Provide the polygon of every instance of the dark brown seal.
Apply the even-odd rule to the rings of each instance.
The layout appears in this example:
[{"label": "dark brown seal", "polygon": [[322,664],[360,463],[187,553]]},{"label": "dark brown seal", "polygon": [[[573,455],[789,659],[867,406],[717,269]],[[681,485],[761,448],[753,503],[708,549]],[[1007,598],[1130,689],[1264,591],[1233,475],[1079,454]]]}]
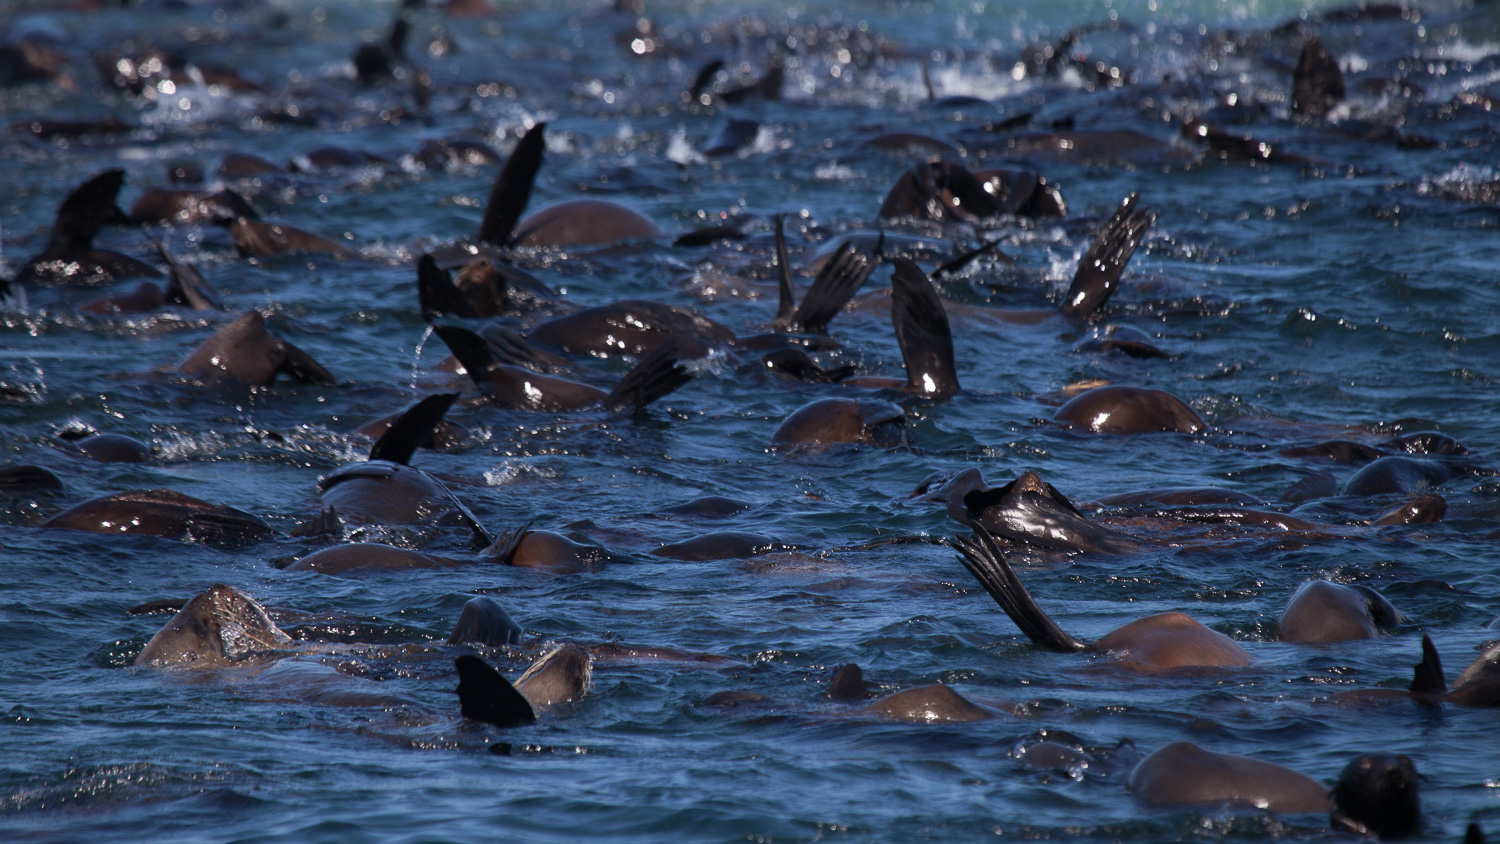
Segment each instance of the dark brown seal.
[{"label": "dark brown seal", "polygon": [[1200,416],[1179,398],[1160,390],[1112,385],[1093,389],[1074,397],[1057,410],[1053,417],[1055,421],[1093,432],[1126,434],[1164,431],[1169,432],[1196,433],[1206,430],[1207,426]]}]

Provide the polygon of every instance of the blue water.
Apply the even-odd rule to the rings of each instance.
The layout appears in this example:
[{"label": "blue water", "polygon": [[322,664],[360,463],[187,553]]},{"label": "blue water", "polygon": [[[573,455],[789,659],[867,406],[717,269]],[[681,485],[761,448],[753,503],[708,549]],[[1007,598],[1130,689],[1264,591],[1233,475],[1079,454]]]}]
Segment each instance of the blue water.
[{"label": "blue water", "polygon": [[[1121,511],[1117,526],[1159,541],[1128,557],[1018,555],[1022,579],[1062,627],[1087,640],[1154,611],[1181,610],[1242,642],[1257,664],[1213,675],[1149,677],[1031,646],[943,546],[905,539],[960,534],[941,508],[906,498],[931,471],[979,466],[996,485],[1031,467],[1076,501],[1165,486],[1223,486],[1273,501],[1310,471],[1354,472],[1279,454],[1284,447],[1436,429],[1465,443],[1481,470],[1500,452],[1493,386],[1500,363],[1499,213],[1454,193],[1495,179],[1496,117],[1460,94],[1500,95],[1500,18],[1489,4],[1423,4],[1420,20],[1321,26],[1351,85],[1328,129],[1290,123],[1285,102],[1299,42],[1265,33],[1301,12],[1292,2],[746,4],[651,3],[658,50],[638,57],[614,37],[635,19],[599,3],[515,4],[476,22],[418,10],[407,52],[432,75],[431,119],[381,117],[414,106],[406,82],[361,89],[351,78],[354,45],[383,37],[396,4],[291,1],[89,13],[1,3],[7,32],[56,36],[71,80],[0,89],[4,122],[118,117],[140,128],[123,137],[38,141],[11,127],[0,135],[0,276],[42,250],[62,196],[102,168],[125,168],[124,207],[181,159],[213,167],[230,150],[283,161],[328,144],[369,151],[390,163],[336,174],[289,175],[242,187],[264,216],[344,241],[362,257],[238,258],[223,230],[199,225],[151,228],[218,291],[227,312],[84,317],[73,306],[106,291],[27,286],[0,304],[3,463],[44,465],[65,481],[64,496],[8,499],[0,541],[0,838],[43,841],[891,840],[1005,838],[1110,841],[1335,839],[1322,815],[1144,807],[1124,789],[1130,753],[1079,776],[1023,769],[1013,750],[1060,731],[1095,749],[1130,741],[1140,756],[1179,739],[1288,766],[1328,784],[1357,752],[1406,753],[1423,773],[1424,840],[1457,841],[1470,819],[1500,828],[1494,711],[1336,703],[1336,691],[1406,685],[1427,631],[1455,674],[1497,634],[1500,482],[1470,473],[1443,484],[1444,522],[1376,531],[1353,525],[1398,501],[1340,499],[1320,512],[1343,536],[1314,538],[1227,527],[1146,528]],[[465,447],[417,453],[493,531],[527,523],[606,546],[615,557],[591,572],[563,576],[484,565],[339,578],[278,568],[323,546],[289,533],[317,511],[317,479],[369,450],[354,428],[429,392],[466,386],[430,368],[444,354],[417,312],[414,263],[422,252],[473,237],[497,165],[421,170],[406,159],[426,139],[469,134],[507,152],[528,125],[548,121],[548,152],[530,207],[588,194],[629,204],[674,235],[729,216],[752,236],[734,247],[674,248],[669,240],[520,253],[515,260],[574,303],[649,297],[696,309],[745,335],[763,330],[776,311],[768,219],[788,211],[798,267],[842,233],[880,228],[875,209],[910,160],[859,145],[885,132],[922,132],[962,146],[977,166],[983,124],[1030,112],[1033,128],[1134,129],[1164,143],[1143,156],[998,158],[1042,173],[1067,196],[1070,221],[907,229],[968,247],[997,236],[1018,270],[984,260],[944,286],[964,392],[946,403],[903,402],[915,447],[784,454],[766,448],[778,421],[811,399],[858,391],[747,378],[722,354],[691,364],[694,380],[634,422],[603,413],[537,414],[462,403],[449,415],[474,435]],[[547,640],[671,649],[676,655],[600,656],[588,696],[528,727],[500,731],[459,718],[448,634],[465,600],[480,593],[499,599],[539,646],[481,652],[514,677]],[[128,615],[143,601],[185,598],[223,581],[263,601],[308,652],[271,665],[191,673],[131,667],[167,615]],[[1083,331],[1058,317],[1017,324],[996,312],[1055,308],[1100,218],[1133,189],[1159,215],[1107,316],[1151,333],[1174,357],[1147,361],[1075,351]],[[242,549],[37,528],[47,514],[99,494],[162,486],[260,515],[280,536]],[[219,325],[250,308],[334,373],[340,384],[210,392],[166,373]],[[1206,434],[1087,435],[1048,424],[1057,390],[1088,378],[1165,389],[1187,400],[1212,427]],[[1317,647],[1273,642],[1276,618],[1296,585],[1320,576],[1380,589],[1412,622],[1380,639]],[[267,93],[236,95],[193,84],[148,100],[107,90],[88,57],[152,44],[242,71]],[[882,693],[940,681],[1000,715],[954,725],[886,722],[821,697],[836,666],[855,661]],[[1270,166],[1205,161],[1179,127],[1232,95],[1263,108],[1245,124],[1225,125],[1312,161]],[[725,57],[737,83],[757,77],[774,43],[787,59],[783,99],[689,109],[680,94],[702,64]],[[1075,50],[1127,70],[1133,84],[1093,92],[1078,78],[1016,78],[1021,51],[1086,26]],[[879,296],[841,312],[830,329],[863,373],[898,375],[902,361]],[[744,560],[674,563],[650,555],[662,544],[721,529],[754,531],[799,549]],[[58,434],[79,427],[136,436],[157,450],[149,464],[96,464],[71,451]],[[729,114],[761,122],[760,135],[739,154],[709,160],[698,152]],[[663,509],[709,494],[750,505],[729,518],[668,516]],[[465,535],[433,527],[389,538],[464,558]],[[1439,145],[1410,150],[1366,137],[1365,125],[1393,126]],[[726,689],[760,692],[777,703],[726,710],[703,701]],[[98,243],[148,259],[139,229],[109,227]],[[921,76],[923,56],[937,97],[972,95],[988,105],[931,105]],[[286,102],[317,118],[309,125],[256,117]],[[604,384],[629,363],[586,362]],[[1419,87],[1421,98],[1390,95],[1381,79]]]}]

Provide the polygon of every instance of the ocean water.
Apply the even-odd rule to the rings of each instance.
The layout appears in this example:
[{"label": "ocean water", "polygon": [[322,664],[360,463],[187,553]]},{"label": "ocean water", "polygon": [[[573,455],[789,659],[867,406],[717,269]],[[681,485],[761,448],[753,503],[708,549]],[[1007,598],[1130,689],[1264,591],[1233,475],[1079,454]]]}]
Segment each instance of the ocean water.
[{"label": "ocean water", "polygon": [[[413,9],[402,78],[369,88],[352,79],[355,46],[385,37],[396,3],[290,1],[79,12],[40,4],[0,4],[6,42],[31,34],[57,46],[67,78],[0,89],[0,277],[43,249],[61,198],[94,172],[125,169],[124,209],[180,160],[201,163],[211,188],[224,153],[250,152],[281,164],[328,145],[370,152],[383,164],[232,182],[264,217],[340,240],[358,255],[242,258],[215,225],[105,227],[97,244],[153,261],[147,232],[203,273],[227,309],[85,316],[75,306],[118,288],[22,285],[0,304],[0,438],[5,465],[42,465],[65,482],[63,494],[7,496],[0,536],[0,836],[15,841],[919,840],[1339,840],[1322,814],[1145,806],[1124,785],[1134,760],[1176,740],[1283,765],[1329,784],[1357,753],[1405,753],[1422,773],[1423,841],[1457,841],[1470,821],[1499,827],[1496,713],[1408,702],[1352,703],[1339,692],[1407,686],[1427,632],[1455,676],[1495,635],[1500,599],[1495,381],[1500,362],[1495,113],[1485,105],[1500,95],[1500,17],[1491,3],[1424,3],[1401,19],[1320,20],[1335,4],[1193,2],[649,3],[646,19],[593,2],[507,3],[480,20]],[[993,238],[1014,264],[982,258],[942,284],[964,392],[941,404],[899,396],[912,445],[785,453],[768,447],[779,421],[810,400],[869,392],[761,377],[724,350],[689,364],[693,380],[640,415],[510,411],[473,402],[474,387],[433,367],[446,351],[426,330],[414,291],[418,256],[472,242],[499,164],[420,167],[412,157],[424,140],[464,136],[506,152],[539,120],[549,129],[531,209],[582,196],[628,204],[669,233],[617,245],[518,250],[511,258],[573,304],[649,298],[691,308],[746,336],[765,330],[777,309],[770,217],[785,212],[799,288],[816,258],[849,233],[922,235],[924,269]],[[1366,443],[1437,430],[1466,445],[1465,471],[1440,485],[1445,520],[1379,529],[1361,524],[1405,497],[1335,497],[1297,514],[1331,526],[1313,533],[1153,519],[1151,508],[1084,508],[1149,544],[1127,556],[1015,552],[1019,576],[1061,627],[1087,641],[1151,612],[1183,611],[1239,641],[1257,660],[1245,670],[1149,675],[1031,645],[938,539],[967,533],[938,506],[908,496],[930,473],[977,467],[997,486],[1032,468],[1077,503],[1162,487],[1223,487],[1279,504],[1288,486],[1319,470],[1346,481],[1357,468],[1282,453],[1332,439]],[[568,575],[485,564],[337,577],[282,568],[332,541],[291,534],[319,511],[318,479],[370,450],[355,428],[432,392],[465,390],[449,417],[471,433],[461,446],[418,451],[412,464],[442,478],[491,532],[530,524],[608,548],[610,560]],[[900,131],[952,143],[971,165],[1028,168],[1062,189],[1069,218],[937,225],[878,219],[882,197],[914,160],[864,143]],[[160,670],[131,664],[170,613],[130,614],[143,602],[186,599],[218,582],[253,595],[298,642],[297,654],[219,670]],[[256,514],[278,535],[239,547],[39,528],[45,517],[90,497],[159,486]],[[1157,216],[1104,319],[1148,332],[1171,357],[1143,360],[1079,349],[1089,330],[1053,313],[1099,223],[1132,190]],[[557,641],[597,651],[589,694],[525,727],[500,730],[459,717],[453,658],[475,649],[512,677]],[[250,309],[333,372],[338,384],[208,389],[170,371],[217,327]],[[1275,620],[1298,584],[1319,577],[1374,587],[1409,618],[1380,638],[1325,646],[1275,642]],[[1093,379],[1166,390],[1188,402],[1210,426],[1202,434],[1091,435],[1050,422],[1063,389]],[[823,696],[836,668],[854,662],[879,694],[942,682],[995,715],[974,723],[892,722]],[[898,376],[885,263],[829,329],[843,347],[824,360]],[[196,77],[134,97],[108,87],[94,64],[153,47],[240,72],[263,90],[236,94]],[[1302,36],[1291,20],[1308,20],[1345,71],[1349,96],[1323,125],[1291,120],[1288,91]],[[494,596],[528,633],[526,648],[464,648],[443,643],[472,596]],[[774,54],[787,71],[780,99],[694,105],[683,91],[709,60],[726,60],[721,90],[756,79]],[[749,559],[679,562],[652,555],[659,546],[717,530],[753,531],[784,547]],[[1126,85],[1097,85],[1076,69],[1044,79],[1017,70],[1019,57],[1074,32],[1072,55],[1119,69]],[[1301,159],[1285,163],[1218,161],[1181,131],[1197,117]],[[155,449],[147,464],[90,462],[63,435],[83,429],[134,436]],[[1030,131],[1123,130],[1097,150],[1007,150],[1009,119]],[[1017,749],[1057,736],[1100,751],[1087,771],[1024,768]],[[360,535],[474,560],[464,531],[428,524]],[[112,116],[134,127],[121,135],[36,138],[28,123]],[[701,152],[728,118],[757,121],[755,137],[729,156]],[[673,236],[726,220],[748,237],[704,247],[673,246]],[[667,509],[712,494],[745,504],[731,516],[680,515]],[[630,360],[578,360],[585,380],[610,385]],[[754,691],[768,703],[713,706],[721,691]],[[425,115],[410,82],[419,65],[432,79]]]}]

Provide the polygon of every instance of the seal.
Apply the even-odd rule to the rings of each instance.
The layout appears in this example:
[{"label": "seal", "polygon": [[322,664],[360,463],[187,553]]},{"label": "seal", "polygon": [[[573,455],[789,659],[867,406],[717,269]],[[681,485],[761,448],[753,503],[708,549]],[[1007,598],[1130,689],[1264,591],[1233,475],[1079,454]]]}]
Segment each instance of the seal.
[{"label": "seal", "polygon": [[1207,429],[1207,425],[1197,413],[1177,397],[1161,390],[1115,385],[1092,388],[1068,401],[1054,413],[1053,419],[1060,423],[1096,433],[1129,434],[1151,432],[1199,433]]},{"label": "seal", "polygon": [[526,338],[532,343],[564,354],[606,357],[624,354],[638,356],[659,346],[668,339],[674,340],[681,356],[688,359],[702,358],[715,349],[735,344],[735,333],[719,323],[692,311],[669,304],[640,300],[625,300],[576,312],[544,321],[533,328]]},{"label": "seal", "polygon": [[966,526],[981,525],[994,536],[1016,543],[1049,550],[1122,554],[1138,550],[1144,544],[1129,536],[1095,524],[1082,515],[1068,498],[1034,471],[1026,470],[1013,481],[1000,488],[989,487],[978,469],[969,468],[950,478],[943,472],[925,479],[910,496],[946,504],[950,517]]},{"label": "seal", "polygon": [[1380,627],[1394,627],[1407,619],[1379,593],[1365,586],[1338,584],[1325,580],[1312,580],[1298,587],[1277,621],[1277,638],[1290,642],[1336,642],[1378,637]]},{"label": "seal", "polygon": [[234,508],[213,504],[172,490],[158,488],[147,490],[129,490],[88,500],[53,516],[42,523],[41,527],[81,530],[110,535],[147,535],[201,542],[217,546],[234,546],[263,539],[275,533],[269,525],[254,515]]},{"label": "seal", "polygon": [[650,553],[654,556],[686,561],[704,561],[730,559],[742,559],[779,550],[789,550],[793,547],[762,535],[739,531],[720,531],[701,535],[681,542],[663,545]]},{"label": "seal", "polygon": [[819,448],[843,444],[870,445],[882,448],[893,448],[907,443],[904,413],[899,407],[888,402],[869,399],[827,398],[814,401],[799,408],[782,421],[772,436],[770,445],[774,449],[792,449]]},{"label": "seal", "polygon": [[545,146],[545,122],[539,122],[528,130],[512,153],[492,187],[478,235],[478,241],[500,247],[549,247],[608,244],[624,240],[661,237],[665,231],[639,213],[616,203],[593,199],[564,201],[537,212],[522,220],[521,215],[529,201],[536,174],[542,163]]},{"label": "seal", "polygon": [[1456,678],[1451,686],[1446,681],[1439,654],[1428,635],[1424,634],[1422,640],[1423,659],[1415,666],[1413,678],[1409,691],[1411,696],[1419,701],[1431,703],[1445,702],[1472,708],[1500,708],[1500,645],[1491,646],[1477,658]]},{"label": "seal", "polygon": [[180,262],[158,241],[151,240],[169,271],[166,287],[160,287],[149,281],[140,283],[135,290],[124,296],[114,296],[85,301],[74,308],[81,313],[105,314],[154,311],[168,305],[182,306],[196,311],[220,310],[221,307],[214,292],[196,268]]},{"label": "seal", "polygon": [[1418,776],[1414,765],[1408,757],[1369,753],[1353,760],[1346,766],[1332,790],[1297,771],[1251,758],[1207,751],[1189,742],[1176,742],[1161,748],[1142,760],[1128,776],[1127,790],[1151,806],[1247,806],[1279,813],[1328,812],[1332,827],[1387,839],[1414,834],[1420,827]]},{"label": "seal", "polygon": [[[95,249],[91,243],[102,226],[113,223],[128,223],[129,219],[115,202],[126,175],[122,169],[111,169],[98,174],[68,194],[57,213],[47,246],[42,252],[28,260],[17,273],[12,283],[52,283],[97,284],[133,277],[162,275],[159,270],[132,257],[108,250]],[[0,296],[8,293],[8,287],[0,287]]]},{"label": "seal", "polygon": [[358,253],[348,247],[316,234],[284,224],[262,220],[240,214],[230,218],[219,218],[215,221],[227,229],[237,252],[242,257],[268,257],[296,253],[319,253],[338,258],[358,258]]},{"label": "seal", "polygon": [[606,550],[598,546],[581,544],[555,532],[531,529],[529,524],[501,535],[481,555],[485,560],[499,564],[545,571],[557,574],[573,574],[590,569],[611,557]]},{"label": "seal", "polygon": [[1459,474],[1458,470],[1448,465],[1435,461],[1403,456],[1384,456],[1361,468],[1347,483],[1344,491],[1346,495],[1363,497],[1390,494],[1408,494],[1421,492],[1444,483]]},{"label": "seal", "polygon": [[1110,654],[1117,665],[1130,670],[1149,673],[1182,668],[1239,667],[1252,664],[1253,658],[1231,638],[1208,628],[1182,613],[1172,612],[1154,615],[1128,623],[1090,644],[1076,639],[1065,632],[1041,610],[1004,558],[996,541],[982,525],[976,525],[973,539],[955,538],[952,542],[960,553],[960,560],[1013,621],[1034,643],[1058,652],[1084,652]]},{"label": "seal", "polygon": [[146,645],[134,661],[134,665],[182,668],[199,668],[240,664],[256,655],[291,647],[294,641],[274,623],[260,604],[236,588],[221,583],[213,586],[189,600]]},{"label": "seal", "polygon": [[691,378],[678,362],[676,340],[669,338],[639,360],[610,392],[581,383],[498,362],[482,337],[456,326],[435,324],[434,329],[461,363],[487,402],[501,407],[546,411],[573,411],[595,406],[614,411],[632,410],[638,413],[647,405],[677,390]]},{"label": "seal", "polygon": [[269,387],[280,373],[300,382],[327,385],[336,384],[338,380],[307,353],[289,342],[273,337],[266,329],[264,316],[257,311],[250,311],[222,327],[191,352],[175,369],[178,373],[203,382],[238,381],[252,386]]},{"label": "seal", "polygon": [[286,567],[286,571],[313,571],[333,575],[342,575],[356,572],[390,570],[432,569],[451,568],[462,564],[458,561],[379,543],[351,543],[322,549],[306,556]]},{"label": "seal", "polygon": [[470,511],[438,479],[408,464],[416,449],[431,433],[457,398],[457,393],[432,395],[412,405],[372,447],[368,461],[343,465],[322,479],[319,485],[319,501],[339,519],[366,525],[419,524],[448,520],[467,526],[478,544],[489,545],[496,541],[478,522]]},{"label": "seal", "polygon": [[522,642],[524,632],[496,600],[486,596],[478,596],[466,602],[455,625],[446,642],[450,645],[463,644],[482,644],[491,646],[518,645]]},{"label": "seal", "polygon": [[460,711],[465,718],[486,722],[503,728],[536,722],[536,709],[548,708],[579,699],[587,692],[591,677],[591,660],[587,653],[575,645],[565,644],[541,656],[513,685],[482,659],[469,653],[454,660],[460,679],[457,690],[460,700]]}]

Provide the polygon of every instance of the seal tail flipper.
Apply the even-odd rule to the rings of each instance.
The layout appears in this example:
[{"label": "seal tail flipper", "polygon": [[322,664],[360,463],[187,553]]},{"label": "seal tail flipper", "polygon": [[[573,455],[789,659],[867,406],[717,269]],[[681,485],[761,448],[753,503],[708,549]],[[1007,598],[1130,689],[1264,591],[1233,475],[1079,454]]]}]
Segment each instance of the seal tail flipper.
[{"label": "seal tail flipper", "polygon": [[478,312],[453,282],[448,272],[439,267],[431,254],[424,254],[418,262],[417,284],[420,306],[423,318],[429,322],[439,316],[447,315],[462,318],[479,318]]},{"label": "seal tail flipper", "polygon": [[647,405],[675,391],[691,379],[685,367],[678,364],[678,353],[675,339],[668,339],[643,357],[621,380],[602,403],[604,407],[616,410],[632,409],[638,413]]},{"label": "seal tail flipper", "polygon": [[164,299],[168,303],[181,305],[196,310],[218,310],[222,308],[206,281],[196,268],[178,262],[162,243],[148,236],[148,240],[154,245],[162,259],[169,268],[168,281]]},{"label": "seal tail flipper", "polygon": [[459,393],[446,393],[429,396],[413,404],[398,417],[372,447],[369,459],[389,461],[407,466],[417,447],[431,441],[436,426],[442,422],[446,413],[458,397]]},{"label": "seal tail flipper", "polygon": [[1115,212],[1082,258],[1060,310],[1064,316],[1074,319],[1086,319],[1101,309],[1117,289],[1120,277],[1155,218],[1154,211],[1137,208],[1139,192],[1132,192]]},{"label": "seal tail flipper", "polygon": [[480,557],[487,561],[505,565],[512,565],[514,557],[522,541],[532,525],[532,520],[520,527],[506,532],[497,537],[491,545],[480,552]]},{"label": "seal tail flipper", "polygon": [[1293,114],[1321,121],[1331,109],[1343,100],[1346,92],[1344,79],[1337,63],[1315,36],[1306,40],[1294,72],[1290,106]]},{"label": "seal tail flipper", "polygon": [[525,368],[544,369],[538,362],[536,350],[515,329],[491,323],[482,328],[481,335],[496,362]]},{"label": "seal tail flipper", "polygon": [[785,214],[776,214],[774,218],[775,236],[775,251],[779,284],[779,298],[778,309],[775,321],[777,325],[789,325],[796,308],[795,295],[791,271],[787,258],[784,228]]},{"label": "seal tail flipper", "polygon": [[905,258],[894,258],[895,268],[892,278],[893,290],[892,319],[897,341],[903,356],[910,386],[926,397],[945,398],[961,391],[956,372],[953,343],[949,323],[940,298],[927,276],[915,263]]},{"label": "seal tail flipper", "polygon": [[974,534],[972,539],[957,537],[955,543],[960,553],[960,561],[979,581],[1023,633],[1035,643],[1057,652],[1078,652],[1086,649],[1086,645],[1065,632],[1045,614],[1019,580],[990,533],[978,524],[973,524]]},{"label": "seal tail flipper", "polygon": [[529,702],[494,668],[477,656],[467,654],[456,658],[455,664],[459,674],[458,692],[461,714],[468,719],[486,722],[502,728],[535,723],[536,716]]},{"label": "seal tail flipper", "polygon": [[817,276],[800,306],[793,315],[789,324],[790,329],[820,334],[826,333],[827,325],[849,301],[853,295],[867,280],[877,264],[879,259],[860,252],[852,243],[846,243]]},{"label": "seal tail flipper", "polygon": [[464,367],[467,373],[476,384],[483,385],[488,372],[497,365],[488,344],[478,335],[461,327],[446,325],[434,325],[434,330]]},{"label": "seal tail flipper", "polygon": [[515,227],[528,203],[535,177],[542,163],[545,146],[545,122],[538,122],[524,135],[510,156],[492,188],[478,235],[479,241],[502,247],[512,246]]},{"label": "seal tail flipper", "polygon": [[1421,662],[1414,666],[1414,674],[1409,690],[1413,695],[1441,695],[1447,692],[1448,688],[1438,652],[1428,635],[1424,634],[1422,638],[1422,646],[1423,656]]},{"label": "seal tail flipper", "polygon": [[1480,824],[1476,821],[1471,821],[1468,826],[1464,835],[1463,844],[1485,844],[1486,840],[1484,833]]}]

